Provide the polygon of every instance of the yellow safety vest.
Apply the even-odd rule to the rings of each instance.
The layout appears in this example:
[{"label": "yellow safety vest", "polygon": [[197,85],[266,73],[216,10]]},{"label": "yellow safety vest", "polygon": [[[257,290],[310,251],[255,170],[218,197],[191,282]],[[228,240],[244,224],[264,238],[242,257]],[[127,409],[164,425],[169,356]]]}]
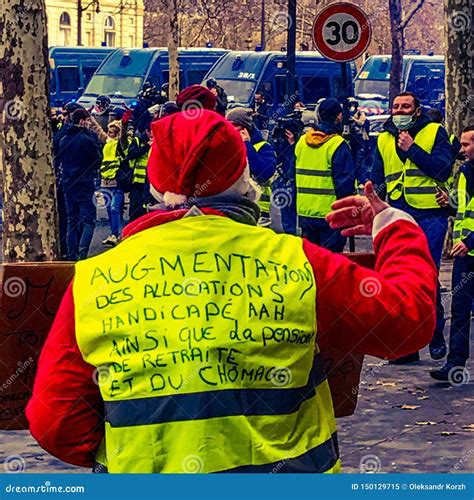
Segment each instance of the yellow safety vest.
[{"label": "yellow safety vest", "polygon": [[[474,197],[470,199],[467,189],[467,180],[464,174],[461,171],[459,178],[456,196],[458,205],[456,218],[455,219],[453,231],[453,240],[454,244],[459,242],[473,232],[474,232]],[[470,256],[474,256],[474,249],[468,252]]]},{"label": "yellow safety vest", "polygon": [[199,215],[185,218],[147,229],[126,239],[110,251],[77,263],[73,287],[77,341],[84,360],[95,367],[105,410],[105,436],[99,459],[102,468],[114,473],[245,472],[340,472],[340,464],[332,399],[316,340],[316,285],[312,268],[303,250],[301,239],[288,235],[278,235],[263,228],[244,225],[224,217]]},{"label": "yellow safety vest", "polygon": [[[385,181],[389,200],[398,200],[404,195],[406,202],[411,206],[418,209],[426,209],[439,208],[436,198],[436,186],[444,187],[448,184],[444,182],[439,182],[428,176],[409,159],[404,162],[400,159],[396,151],[396,144],[397,138],[387,131],[383,131],[379,136],[377,142],[377,146],[383,160]],[[426,152],[430,154],[432,151],[437,133],[441,125],[436,123],[430,123],[416,134],[413,142]]]},{"label": "yellow safety vest", "polygon": [[106,142],[103,148],[103,158],[102,163],[100,169],[100,174],[103,179],[112,180],[116,178],[116,175],[120,165],[120,159],[117,151],[119,142],[119,139],[114,139]]},{"label": "yellow safety vest", "polygon": [[331,205],[336,199],[335,187],[332,175],[332,159],[335,152],[345,140],[339,135],[335,135],[315,149],[307,145],[305,141],[305,136],[300,137],[295,149],[296,161],[296,187],[297,195],[296,202],[297,214],[301,216],[317,218],[324,218],[331,210]]},{"label": "yellow safety vest", "polygon": [[[270,214],[271,196],[272,193],[271,188],[271,180],[265,183],[260,185],[262,189],[262,193],[260,198],[258,204],[261,210],[262,214]],[[261,141],[254,144],[253,146],[257,152],[266,144],[269,143],[265,141]]]},{"label": "yellow safety vest", "polygon": [[[145,184],[146,180],[148,159],[149,157],[149,152],[134,160],[133,165],[130,166],[133,168],[133,173],[132,184]],[[138,146],[140,145],[138,137],[134,139]]]}]

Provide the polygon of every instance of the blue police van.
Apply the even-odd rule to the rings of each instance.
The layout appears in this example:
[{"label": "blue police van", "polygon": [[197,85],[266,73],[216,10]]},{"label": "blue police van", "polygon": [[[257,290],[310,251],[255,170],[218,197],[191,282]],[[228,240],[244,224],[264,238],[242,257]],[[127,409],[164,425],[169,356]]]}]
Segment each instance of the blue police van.
[{"label": "blue police van", "polygon": [[50,89],[51,107],[56,108],[61,106],[70,101],[78,99],[89,82],[97,68],[114,49],[102,47],[101,48],[83,47],[50,47],[49,52],[50,82]]},{"label": "blue police van", "polygon": [[[429,55],[405,55],[403,59],[402,76],[402,90],[415,93],[423,106],[437,108],[444,112],[445,106],[445,64],[443,56]],[[360,104],[367,100],[374,100],[377,96],[383,103],[382,107],[388,108],[389,83],[391,64],[391,55],[377,55],[368,58],[357,75],[355,82],[355,92]]]},{"label": "blue police van", "polygon": [[[262,92],[271,108],[271,113],[276,113],[281,110],[285,100],[287,80],[286,71],[286,53],[274,51],[232,51],[227,54],[210,70],[205,79],[213,78],[223,87],[227,94],[229,103],[234,103],[246,106],[253,106],[256,91]],[[299,95],[298,99],[302,101],[307,108],[314,108],[319,99],[327,97],[343,97],[343,84],[341,70],[341,64],[325,59],[319,52],[311,51],[296,51],[296,70]],[[353,89],[352,80],[356,75],[355,65],[351,62],[349,79],[351,83],[347,94],[352,95]]]},{"label": "blue police van", "polygon": [[[118,105],[124,103],[128,106],[133,106],[144,83],[149,82],[160,88],[163,84],[168,82],[169,76],[168,48],[145,48],[143,49],[116,49],[101,65],[91,80],[79,102],[87,107],[94,104],[98,95],[109,95],[113,104]],[[203,78],[217,61],[228,51],[224,49],[210,48],[178,49],[178,59],[180,67],[180,87],[184,88],[190,85],[201,82]]]}]

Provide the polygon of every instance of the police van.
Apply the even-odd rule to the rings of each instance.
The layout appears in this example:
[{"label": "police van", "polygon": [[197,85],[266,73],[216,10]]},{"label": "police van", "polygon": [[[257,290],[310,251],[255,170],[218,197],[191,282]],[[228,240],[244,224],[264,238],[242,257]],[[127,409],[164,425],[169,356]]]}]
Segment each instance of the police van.
[{"label": "police van", "polygon": [[[402,74],[402,90],[415,93],[423,106],[437,108],[444,112],[445,106],[445,64],[443,56],[427,55],[405,55],[403,59]],[[388,107],[389,84],[391,64],[391,55],[377,55],[368,58],[357,75],[355,82],[355,93],[360,103],[368,99],[374,100],[374,96],[379,96],[384,102],[386,107]]]},{"label": "police van", "polygon": [[[227,94],[229,103],[234,103],[246,106],[253,106],[256,91],[262,92],[271,108],[271,113],[277,113],[285,102],[287,80],[286,71],[286,53],[274,51],[232,51],[227,54],[210,70],[205,79],[214,78]],[[343,86],[340,63],[330,61],[315,51],[296,51],[296,70],[299,94],[297,99],[302,101],[307,108],[314,108],[319,99],[325,97],[343,97]],[[353,89],[352,80],[355,75],[355,65],[351,62],[350,69],[348,94],[352,95]]]},{"label": "police van", "polygon": [[79,98],[96,70],[104,60],[114,49],[103,47],[98,48],[82,47],[50,47],[49,52],[50,84],[50,90],[51,106],[54,108],[60,107],[66,103]]},{"label": "police van", "polygon": [[[143,49],[118,49],[111,53],[99,68],[91,80],[79,102],[86,107],[92,106],[99,95],[109,95],[114,105],[125,104],[132,107],[136,103],[137,97],[144,83],[149,82],[160,88],[163,84],[168,82],[169,76],[168,48],[145,48]],[[205,75],[227,50],[214,48],[178,49],[178,58],[180,69],[180,87],[184,88],[195,83],[200,83]]]}]

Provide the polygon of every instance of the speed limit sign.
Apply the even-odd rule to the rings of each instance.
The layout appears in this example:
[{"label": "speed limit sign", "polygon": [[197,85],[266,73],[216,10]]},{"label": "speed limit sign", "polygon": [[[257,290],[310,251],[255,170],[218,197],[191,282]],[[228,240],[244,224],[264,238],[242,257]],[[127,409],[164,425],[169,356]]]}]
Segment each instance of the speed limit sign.
[{"label": "speed limit sign", "polygon": [[331,60],[339,62],[346,62],[351,61],[362,55],[369,45],[371,38],[371,28],[370,23],[365,13],[358,7],[352,4],[344,2],[338,2],[330,5],[321,11],[315,19],[313,27],[313,38],[317,49],[322,55]]}]

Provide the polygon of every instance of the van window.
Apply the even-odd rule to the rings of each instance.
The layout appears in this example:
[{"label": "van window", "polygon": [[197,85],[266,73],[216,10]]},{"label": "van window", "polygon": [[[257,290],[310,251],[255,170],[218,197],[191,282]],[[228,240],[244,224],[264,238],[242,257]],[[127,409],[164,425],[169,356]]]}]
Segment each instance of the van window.
[{"label": "van window", "polygon": [[301,78],[302,94],[302,99],[305,104],[310,103],[315,103],[321,98],[330,96],[331,94],[329,78],[325,77],[308,76],[304,76]]},{"label": "van window", "polygon": [[50,70],[50,93],[52,94],[56,93],[56,81],[55,74],[54,70]]},{"label": "van window", "polygon": [[76,92],[80,85],[79,75],[77,66],[69,67],[63,66],[58,67],[58,72],[59,86],[62,92]]},{"label": "van window", "polygon": [[93,67],[83,66],[82,68],[83,74],[83,78],[84,82],[83,85],[84,87],[88,84],[91,79],[97,68],[95,66]]},{"label": "van window", "polygon": [[276,98],[278,103],[282,103],[285,101],[286,91],[286,77],[283,75],[275,75],[275,76]]},{"label": "van window", "polygon": [[187,82],[188,85],[199,84],[202,82],[208,71],[206,70],[189,70],[188,72],[187,70],[188,84]]}]

